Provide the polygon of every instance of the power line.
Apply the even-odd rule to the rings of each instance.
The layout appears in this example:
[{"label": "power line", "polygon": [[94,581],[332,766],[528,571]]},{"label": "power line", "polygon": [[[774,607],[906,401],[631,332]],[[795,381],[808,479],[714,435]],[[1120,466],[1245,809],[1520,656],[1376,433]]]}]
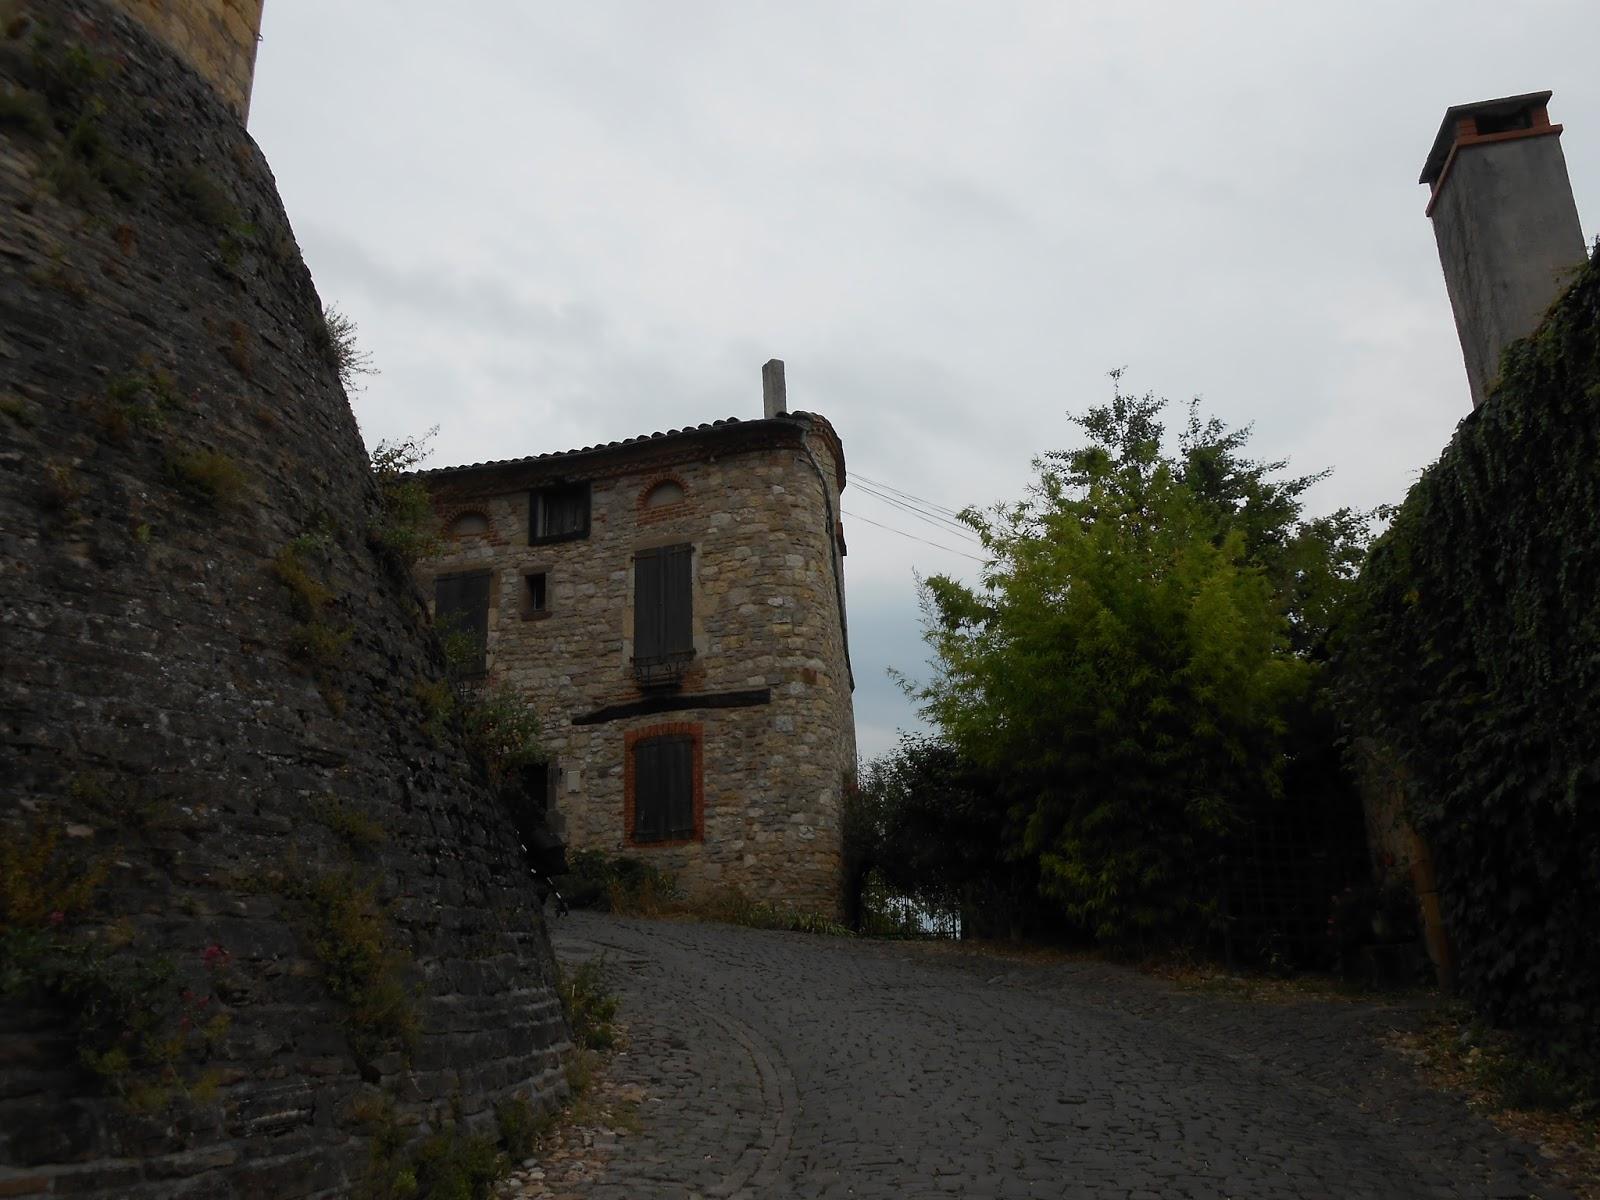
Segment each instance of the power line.
[{"label": "power line", "polygon": [[865,494],[892,506],[945,533],[955,533],[976,544],[981,544],[981,540],[970,527],[933,514],[866,485],[857,483]]},{"label": "power line", "polygon": [[841,508],[842,513],[852,518],[921,543],[971,560],[985,565],[989,560],[932,541]]},{"label": "power line", "polygon": [[851,479],[866,484],[889,491],[907,500],[929,509],[934,510],[952,519],[959,518],[960,512],[938,503],[916,495],[889,483],[862,474],[858,471],[851,471]]}]

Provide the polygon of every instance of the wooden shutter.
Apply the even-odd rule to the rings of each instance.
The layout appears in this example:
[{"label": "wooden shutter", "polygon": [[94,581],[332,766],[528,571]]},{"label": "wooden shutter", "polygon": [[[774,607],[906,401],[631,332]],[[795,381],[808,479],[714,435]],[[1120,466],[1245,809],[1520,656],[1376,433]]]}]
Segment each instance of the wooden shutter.
[{"label": "wooden shutter", "polygon": [[659,660],[671,656],[692,654],[692,548],[688,544],[640,551],[635,559],[634,634],[634,658],[643,661]]},{"label": "wooden shutter", "polygon": [[473,655],[461,669],[464,675],[480,675],[485,673],[490,577],[488,573],[442,577],[435,582],[435,624],[444,636],[459,630],[470,633],[476,642]]},{"label": "wooden shutter", "polygon": [[638,743],[635,747],[635,817],[634,840],[640,842],[666,840],[665,806],[662,802],[661,742],[657,738]]},{"label": "wooden shutter", "polygon": [[664,782],[664,802],[667,837],[671,839],[689,839],[695,835],[693,782],[693,740],[687,736],[664,739],[661,751]]},{"label": "wooden shutter", "polygon": [[664,627],[662,619],[664,609],[662,564],[659,551],[641,551],[635,558],[634,625],[634,643],[633,652],[635,660],[650,661],[658,659],[664,654]]},{"label": "wooden shutter", "polygon": [[688,544],[667,548],[663,553],[663,642],[667,655],[687,655],[693,652],[692,627],[692,593],[691,572],[692,550]]},{"label": "wooden shutter", "polygon": [[691,839],[695,835],[693,761],[694,739],[686,736],[669,736],[639,741],[634,748],[635,805],[633,839],[642,842]]}]

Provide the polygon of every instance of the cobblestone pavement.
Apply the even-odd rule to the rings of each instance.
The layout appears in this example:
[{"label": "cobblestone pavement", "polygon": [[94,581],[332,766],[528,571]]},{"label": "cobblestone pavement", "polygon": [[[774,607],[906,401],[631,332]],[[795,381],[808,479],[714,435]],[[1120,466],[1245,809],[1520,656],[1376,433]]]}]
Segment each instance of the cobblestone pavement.
[{"label": "cobblestone pavement", "polygon": [[1380,1039],[1419,1018],[1412,1008],[1330,1000],[1266,1005],[1182,990],[1131,971],[1095,962],[1032,963],[905,945],[579,913],[554,923],[557,952],[568,962],[602,955],[631,1040],[612,1067],[613,1084],[641,1096],[638,1131],[619,1138],[580,1194],[599,1200],[711,1197],[1143,1197],[1356,1198],[1559,1197],[1526,1171],[1538,1151],[1507,1139],[1457,1101],[1422,1087]]}]

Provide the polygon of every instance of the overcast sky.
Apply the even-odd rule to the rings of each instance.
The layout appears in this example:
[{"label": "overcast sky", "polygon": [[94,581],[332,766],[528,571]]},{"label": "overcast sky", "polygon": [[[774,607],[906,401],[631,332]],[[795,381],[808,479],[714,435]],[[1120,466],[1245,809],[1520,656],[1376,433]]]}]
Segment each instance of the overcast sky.
[{"label": "overcast sky", "polygon": [[[843,437],[849,471],[954,509],[1018,496],[1036,453],[1071,442],[1065,415],[1108,398],[1107,370],[1126,366],[1126,383],[1255,427],[1254,452],[1334,475],[1311,495],[1314,510],[1397,501],[1471,405],[1418,175],[1446,105],[1549,88],[1587,238],[1600,229],[1600,12],[1593,0],[1293,3],[732,2],[267,0],[249,128],[268,156],[321,297],[349,313],[381,372],[352,400],[368,441],[439,427],[431,466],[517,456],[761,412],[760,363],[785,359],[791,406],[825,413]],[[977,562],[877,525],[958,549],[966,542],[851,485],[844,496],[858,735],[864,756],[883,752],[916,717],[885,671],[923,672],[915,572],[976,577]]]}]

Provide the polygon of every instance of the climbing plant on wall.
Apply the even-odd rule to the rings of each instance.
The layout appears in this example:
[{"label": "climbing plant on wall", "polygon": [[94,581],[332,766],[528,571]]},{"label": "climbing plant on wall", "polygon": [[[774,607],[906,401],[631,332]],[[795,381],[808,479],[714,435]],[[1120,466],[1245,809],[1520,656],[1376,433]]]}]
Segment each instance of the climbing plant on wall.
[{"label": "climbing plant on wall", "polygon": [[1600,259],[1596,256],[1531,337],[1507,349],[1498,385],[1408,494],[1390,529],[1372,548],[1338,667],[1339,695],[1351,730],[1383,748],[1405,785],[1408,814],[1432,848],[1463,990],[1494,1019],[1543,1032],[1555,1048],[1600,1059],[1600,701]]}]

